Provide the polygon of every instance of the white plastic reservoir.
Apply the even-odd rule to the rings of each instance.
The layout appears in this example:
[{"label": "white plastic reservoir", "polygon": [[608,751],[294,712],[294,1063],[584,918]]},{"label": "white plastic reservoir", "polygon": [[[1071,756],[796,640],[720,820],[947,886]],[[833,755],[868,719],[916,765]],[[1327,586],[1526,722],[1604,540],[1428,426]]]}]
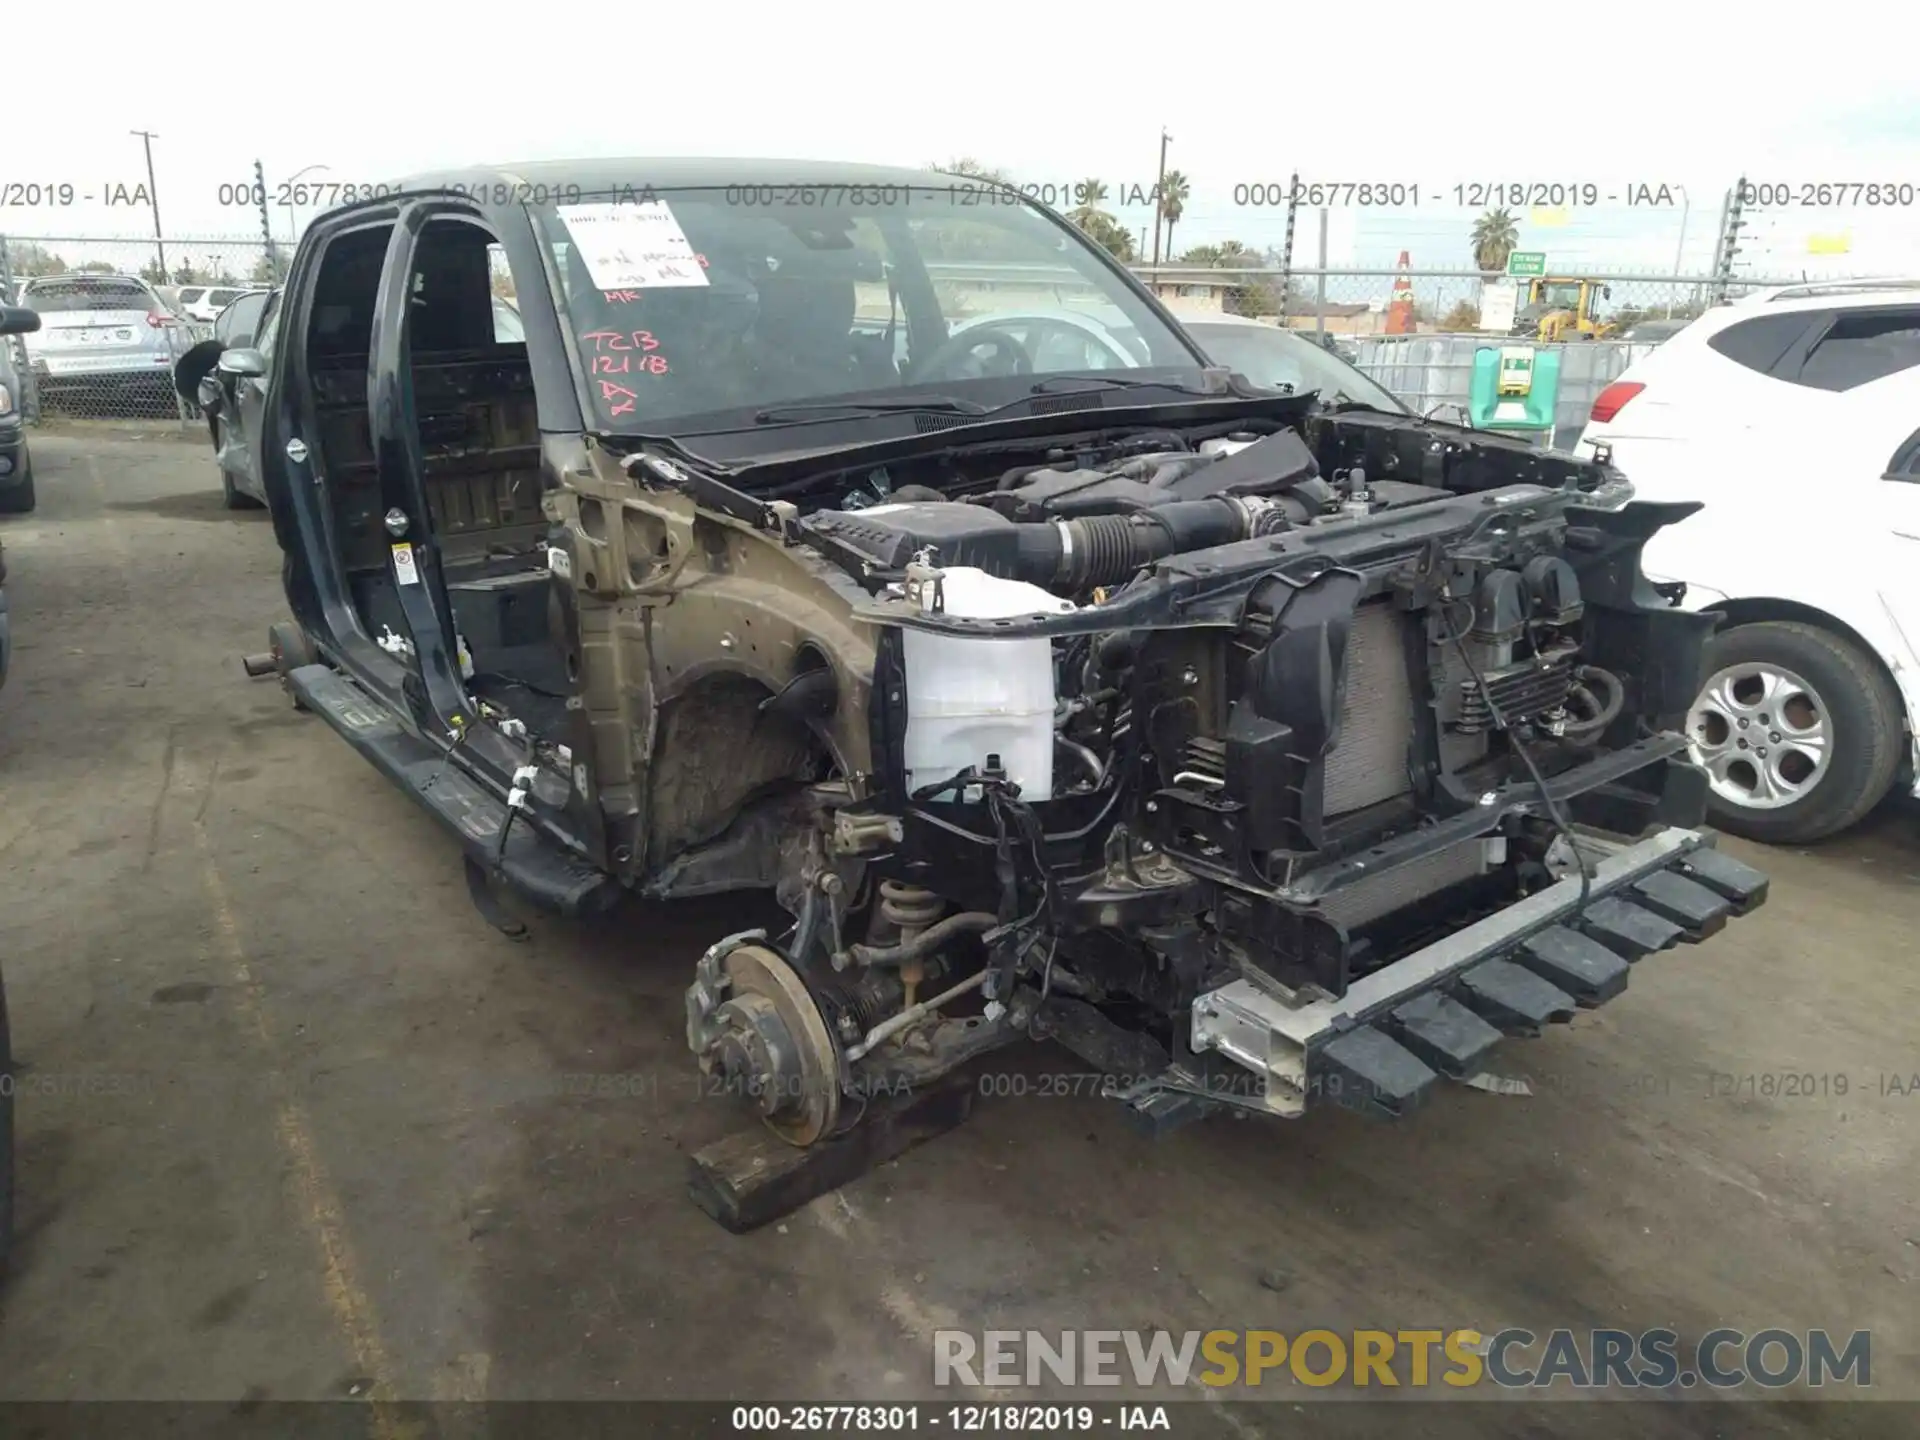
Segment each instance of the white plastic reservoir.
[{"label": "white plastic reservoir", "polygon": [[[949,637],[908,628],[903,630],[908,713],[903,752],[909,790],[939,782],[970,766],[985,769],[994,755],[1025,801],[1047,800],[1053,793],[1055,678],[1051,640],[1044,637],[1013,639]],[[944,613],[959,617],[994,619],[1071,611],[1074,605],[1032,584],[998,578],[974,567],[949,567],[943,577]]]}]

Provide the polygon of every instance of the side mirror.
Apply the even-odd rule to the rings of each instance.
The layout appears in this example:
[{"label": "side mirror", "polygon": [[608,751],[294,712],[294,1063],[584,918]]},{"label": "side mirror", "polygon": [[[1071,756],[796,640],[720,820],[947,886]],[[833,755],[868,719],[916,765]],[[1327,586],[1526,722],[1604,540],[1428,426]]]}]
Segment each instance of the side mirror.
[{"label": "side mirror", "polygon": [[41,327],[41,318],[36,311],[21,307],[0,305],[0,335],[24,334],[38,332]]},{"label": "side mirror", "polygon": [[222,352],[217,362],[217,368],[224,374],[238,378],[261,378],[267,374],[267,363],[265,357],[257,350],[249,348],[236,348]]}]

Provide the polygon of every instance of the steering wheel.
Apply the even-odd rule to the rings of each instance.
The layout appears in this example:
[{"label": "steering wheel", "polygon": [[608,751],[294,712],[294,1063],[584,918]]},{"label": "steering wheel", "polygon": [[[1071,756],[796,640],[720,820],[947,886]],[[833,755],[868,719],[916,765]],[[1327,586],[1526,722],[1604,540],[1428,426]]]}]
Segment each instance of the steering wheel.
[{"label": "steering wheel", "polygon": [[[1032,356],[1012,334],[988,324],[970,328],[951,337],[912,369],[911,380],[938,378],[974,378],[997,373],[1024,375],[1033,372]],[[1004,371],[994,371],[982,366],[978,377],[942,374],[956,360],[972,357],[973,351],[986,348],[1008,358],[1011,369]]]},{"label": "steering wheel", "polygon": [[1048,338],[1065,337],[1080,341],[1094,351],[1109,357],[1114,364],[1094,368],[1135,368],[1143,363],[1139,356],[1130,352],[1119,338],[1095,322],[1065,315],[1035,316],[1028,331],[1028,340],[1036,352],[1043,352]]}]

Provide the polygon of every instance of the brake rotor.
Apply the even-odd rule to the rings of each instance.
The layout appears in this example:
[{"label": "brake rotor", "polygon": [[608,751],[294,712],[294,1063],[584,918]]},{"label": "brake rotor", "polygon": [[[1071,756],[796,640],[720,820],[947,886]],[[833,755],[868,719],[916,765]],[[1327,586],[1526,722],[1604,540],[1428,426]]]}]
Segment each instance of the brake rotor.
[{"label": "brake rotor", "polygon": [[729,952],[724,962],[731,996],[717,1012],[725,1027],[722,1049],[736,1067],[744,1068],[749,1090],[769,1128],[789,1143],[804,1148],[832,1132],[839,1115],[838,1052],[821,1012],[803,980],[780,955],[762,946],[746,945]]}]

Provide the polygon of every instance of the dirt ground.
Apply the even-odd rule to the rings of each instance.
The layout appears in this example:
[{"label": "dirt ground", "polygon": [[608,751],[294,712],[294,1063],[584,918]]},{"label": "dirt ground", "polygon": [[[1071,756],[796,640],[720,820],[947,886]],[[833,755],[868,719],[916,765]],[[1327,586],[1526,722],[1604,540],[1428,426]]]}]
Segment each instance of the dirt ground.
[{"label": "dirt ground", "polygon": [[[120,431],[38,435],[39,512],[1,522],[16,640],[15,672],[0,702],[0,943],[19,1059],[18,1248],[0,1305],[0,1399],[333,1397],[894,1399],[930,1395],[935,1328],[1558,1327],[1871,1329],[1876,1393],[1920,1400],[1920,1099],[1905,1078],[1920,1070],[1920,820],[1901,803],[1817,852],[1726,846],[1775,876],[1770,903],[1711,942],[1648,959],[1613,1005],[1502,1053],[1504,1070],[1532,1076],[1530,1098],[1455,1088],[1399,1126],[1333,1112],[1299,1124],[1211,1122],[1151,1143],[1093,1098],[982,1097],[969,1124],[763,1232],[730,1238],[684,1198],[685,1155],[747,1121],[731,1102],[701,1096],[684,1044],[682,994],[700,949],[742,922],[740,902],[626,910],[589,930],[550,924],[515,946],[471,909],[453,845],[323,726],[237,664],[280,614],[279,555],[265,514],[224,512],[204,443]],[[1286,1388],[1275,1405],[1219,1417],[1221,1434],[1328,1433],[1332,1392]],[[1832,1422],[1692,1405],[1637,1433],[1839,1433]],[[1612,1406],[1565,1404],[1553,1429],[1619,1433]],[[1076,1065],[1038,1051],[985,1065],[1025,1076]],[[1485,1406],[1458,1433],[1502,1433]]]}]

